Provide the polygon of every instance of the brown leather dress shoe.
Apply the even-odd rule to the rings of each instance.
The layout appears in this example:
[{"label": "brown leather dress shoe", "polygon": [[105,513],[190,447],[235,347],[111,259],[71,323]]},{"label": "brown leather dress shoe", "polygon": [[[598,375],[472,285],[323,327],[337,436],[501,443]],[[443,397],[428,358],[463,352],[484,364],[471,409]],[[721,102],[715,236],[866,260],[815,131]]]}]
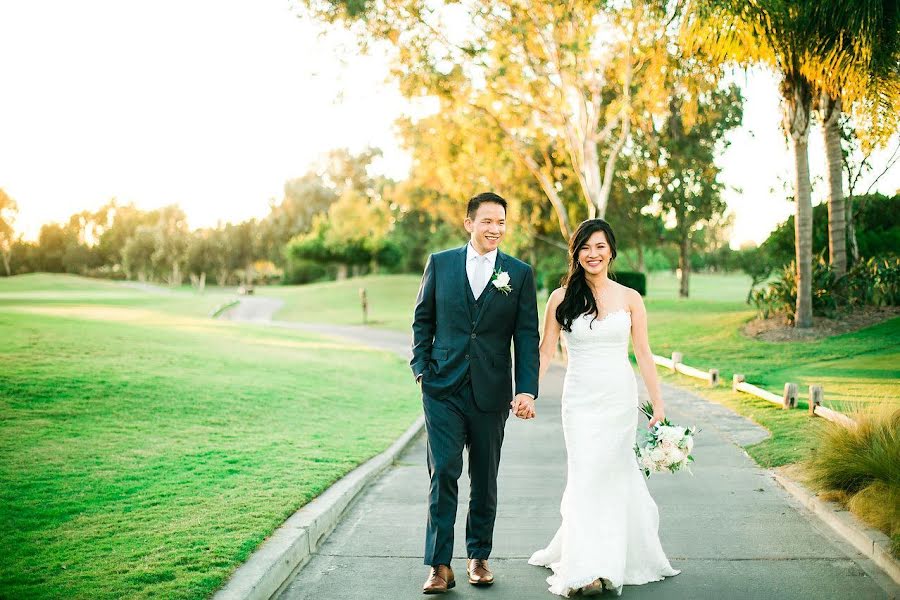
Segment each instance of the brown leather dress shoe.
[{"label": "brown leather dress shoe", "polygon": [[452,569],[449,565],[439,565],[431,567],[428,579],[423,586],[423,594],[435,594],[444,593],[455,586],[455,581]]},{"label": "brown leather dress shoe", "polygon": [[586,596],[592,596],[600,594],[606,589],[602,578],[598,578],[591,583],[579,589],[581,595]]},{"label": "brown leather dress shoe", "polygon": [[484,586],[491,585],[494,581],[494,577],[487,564],[487,559],[468,559],[467,564],[467,573],[469,583],[478,586]]}]

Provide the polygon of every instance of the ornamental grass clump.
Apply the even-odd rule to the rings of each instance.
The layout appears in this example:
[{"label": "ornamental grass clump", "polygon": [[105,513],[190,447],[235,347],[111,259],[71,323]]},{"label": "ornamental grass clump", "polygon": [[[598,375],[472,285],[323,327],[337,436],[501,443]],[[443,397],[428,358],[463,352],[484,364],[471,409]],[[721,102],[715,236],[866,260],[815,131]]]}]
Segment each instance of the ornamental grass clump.
[{"label": "ornamental grass clump", "polygon": [[892,549],[895,555],[900,556],[900,410],[887,407],[880,407],[857,412],[851,416],[859,424],[853,430],[831,422],[822,428],[820,443],[806,465],[810,480],[823,491],[838,492],[838,496],[844,498],[849,509],[867,523],[887,533],[892,538]]}]

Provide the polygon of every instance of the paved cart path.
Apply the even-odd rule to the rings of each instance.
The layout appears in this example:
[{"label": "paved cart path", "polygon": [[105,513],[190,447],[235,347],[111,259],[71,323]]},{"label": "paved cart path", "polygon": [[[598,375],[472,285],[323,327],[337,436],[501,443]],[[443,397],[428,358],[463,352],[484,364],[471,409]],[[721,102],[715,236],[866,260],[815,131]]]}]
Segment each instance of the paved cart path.
[{"label": "paved cart path", "polygon": [[[661,582],[623,588],[623,597],[679,599],[718,598],[863,599],[900,597],[897,586],[871,563],[814,518],[775,482],[770,472],[757,466],[739,446],[766,438],[766,430],[722,407],[676,387],[663,385],[668,417],[677,423],[698,425],[702,430],[696,440],[694,475],[652,476],[648,487],[659,506],[661,542],[673,565],[683,573]],[[421,598],[421,585],[427,573],[422,563],[427,487],[424,438],[420,438],[352,504],[333,533],[286,587],[279,600],[323,600],[351,598],[392,599]],[[544,381],[535,421],[509,419],[500,470],[498,515],[491,564],[498,581],[489,589],[474,588],[464,581],[464,524],[468,487],[465,472],[461,479],[454,562],[459,584],[447,597],[499,600],[552,598],[544,581],[549,571],[526,564],[531,552],[547,543],[559,524],[559,504],[565,482],[565,452],[560,419],[563,368],[554,367]],[[408,356],[409,335],[360,327],[286,323],[269,320],[281,304],[270,299],[256,298],[244,303],[239,319],[336,335]]]}]

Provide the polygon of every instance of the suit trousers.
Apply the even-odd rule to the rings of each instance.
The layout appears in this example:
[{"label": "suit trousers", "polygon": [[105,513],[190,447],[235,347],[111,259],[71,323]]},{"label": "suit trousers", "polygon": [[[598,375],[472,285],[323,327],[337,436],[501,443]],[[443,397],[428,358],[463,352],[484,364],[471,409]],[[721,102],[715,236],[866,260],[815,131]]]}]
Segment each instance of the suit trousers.
[{"label": "suit trousers", "polygon": [[471,382],[468,377],[449,397],[439,400],[423,394],[423,403],[427,435],[427,460],[430,482],[424,563],[428,565],[450,564],[453,552],[454,532],[458,500],[458,482],[463,466],[463,448],[468,450],[468,471],[471,489],[466,527],[467,558],[487,559],[491,551],[497,500],[497,478],[505,426],[510,410],[482,411],[475,403]]}]

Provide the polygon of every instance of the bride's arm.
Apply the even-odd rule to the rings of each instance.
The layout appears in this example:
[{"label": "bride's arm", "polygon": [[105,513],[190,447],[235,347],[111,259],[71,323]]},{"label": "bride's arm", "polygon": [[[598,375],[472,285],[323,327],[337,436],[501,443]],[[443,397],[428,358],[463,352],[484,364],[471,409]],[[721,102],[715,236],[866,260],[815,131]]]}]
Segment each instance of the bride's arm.
[{"label": "bride's arm", "polygon": [[665,418],[665,411],[657,371],[649,345],[647,325],[647,315],[643,300],[638,292],[631,290],[629,302],[632,325],[631,330],[633,349],[641,374],[647,388],[653,408],[653,414],[648,427],[652,427],[656,422],[661,421]]},{"label": "bride's arm", "polygon": [[559,340],[560,332],[560,325],[556,319],[556,310],[564,297],[565,291],[563,288],[559,288],[551,293],[545,310],[543,334],[539,349],[540,357],[539,380],[541,380],[546,372],[556,352]]}]

